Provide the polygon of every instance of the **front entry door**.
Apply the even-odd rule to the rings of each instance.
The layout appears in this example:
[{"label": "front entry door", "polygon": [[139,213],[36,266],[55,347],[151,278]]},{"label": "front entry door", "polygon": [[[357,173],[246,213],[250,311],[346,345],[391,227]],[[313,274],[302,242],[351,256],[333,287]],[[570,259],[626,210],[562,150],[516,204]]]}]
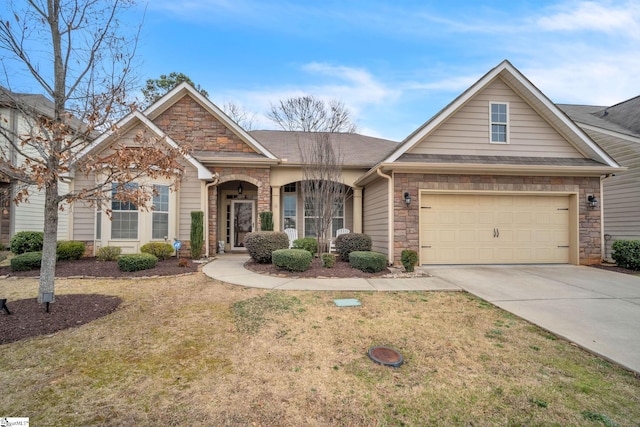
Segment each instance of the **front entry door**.
[{"label": "front entry door", "polygon": [[231,245],[233,249],[237,249],[244,248],[244,239],[247,234],[253,231],[255,222],[254,217],[254,202],[251,200],[235,200],[232,202],[231,217]]}]

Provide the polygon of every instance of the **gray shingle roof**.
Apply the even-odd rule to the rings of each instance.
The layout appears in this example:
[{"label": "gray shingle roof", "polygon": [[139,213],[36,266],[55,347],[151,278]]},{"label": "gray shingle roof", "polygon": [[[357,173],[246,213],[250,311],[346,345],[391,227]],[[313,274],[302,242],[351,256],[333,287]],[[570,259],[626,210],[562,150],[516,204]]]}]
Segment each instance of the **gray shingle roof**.
[{"label": "gray shingle roof", "polygon": [[[351,133],[329,133],[330,140],[335,150],[343,155],[343,166],[372,167],[397,147],[398,142]],[[300,164],[302,160],[300,148],[312,143],[320,133],[312,132],[266,130],[256,130],[248,133],[276,156],[282,159],[286,159],[291,164]]]},{"label": "gray shingle roof", "polygon": [[567,104],[558,104],[558,107],[564,111],[570,118],[576,122],[628,135],[636,136],[640,136],[640,96],[639,96],[609,107],[603,106],[575,105]]}]

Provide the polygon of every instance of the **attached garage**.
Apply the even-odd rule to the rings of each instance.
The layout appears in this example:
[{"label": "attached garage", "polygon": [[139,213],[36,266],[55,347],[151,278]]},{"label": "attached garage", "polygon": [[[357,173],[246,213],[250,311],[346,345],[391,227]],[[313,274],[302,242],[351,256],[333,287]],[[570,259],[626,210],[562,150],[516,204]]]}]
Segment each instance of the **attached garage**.
[{"label": "attached garage", "polygon": [[421,192],[420,197],[420,264],[500,264],[575,263],[578,256],[572,253],[577,247],[577,196],[565,194],[510,194],[498,193],[484,194],[439,193]]}]

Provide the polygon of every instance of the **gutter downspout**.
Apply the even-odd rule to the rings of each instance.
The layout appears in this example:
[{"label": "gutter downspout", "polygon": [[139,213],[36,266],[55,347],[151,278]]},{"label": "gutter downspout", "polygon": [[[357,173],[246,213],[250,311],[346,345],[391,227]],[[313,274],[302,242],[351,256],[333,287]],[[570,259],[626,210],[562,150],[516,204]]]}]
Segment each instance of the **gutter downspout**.
[{"label": "gutter downspout", "polygon": [[210,187],[219,184],[219,176],[216,174],[214,181],[207,184],[205,186],[204,196],[205,200],[204,207],[205,205],[204,213],[205,211],[205,226],[204,224],[205,232],[205,249],[206,247],[205,256],[207,258],[209,258],[210,252],[209,247],[209,213],[208,192]]},{"label": "gutter downspout", "polygon": [[388,180],[388,198],[387,196],[388,204],[388,246],[388,261],[389,265],[394,265],[394,247],[393,212],[394,214],[393,207],[393,183],[392,176],[384,174],[381,171],[379,167],[376,172],[379,176]]}]

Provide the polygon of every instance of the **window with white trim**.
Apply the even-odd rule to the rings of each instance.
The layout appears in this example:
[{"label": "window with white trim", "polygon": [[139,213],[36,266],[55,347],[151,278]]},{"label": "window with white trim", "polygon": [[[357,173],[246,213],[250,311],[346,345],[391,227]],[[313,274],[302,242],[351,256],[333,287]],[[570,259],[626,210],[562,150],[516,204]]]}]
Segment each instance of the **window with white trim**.
[{"label": "window with white trim", "polygon": [[[112,204],[111,239],[138,239],[138,210],[136,205],[131,202],[117,200],[118,189],[122,184],[113,183],[112,190]],[[128,189],[134,189],[138,187],[137,183],[128,183],[123,186]]]},{"label": "window with white trim", "polygon": [[152,222],[152,239],[167,239],[169,232],[169,186],[163,185],[154,185],[153,207]]},{"label": "window with white trim", "polygon": [[490,143],[500,143],[504,144],[508,143],[508,103],[496,103],[490,102]]},{"label": "window with white trim", "polygon": [[[312,197],[305,197],[304,224],[305,228],[304,233],[305,237],[317,237],[316,226],[316,221],[318,217],[318,213],[315,210],[315,208]],[[344,199],[340,199],[334,203],[332,210],[332,224],[331,222],[332,229],[327,231],[329,236],[333,236],[336,230],[344,227]]]}]

